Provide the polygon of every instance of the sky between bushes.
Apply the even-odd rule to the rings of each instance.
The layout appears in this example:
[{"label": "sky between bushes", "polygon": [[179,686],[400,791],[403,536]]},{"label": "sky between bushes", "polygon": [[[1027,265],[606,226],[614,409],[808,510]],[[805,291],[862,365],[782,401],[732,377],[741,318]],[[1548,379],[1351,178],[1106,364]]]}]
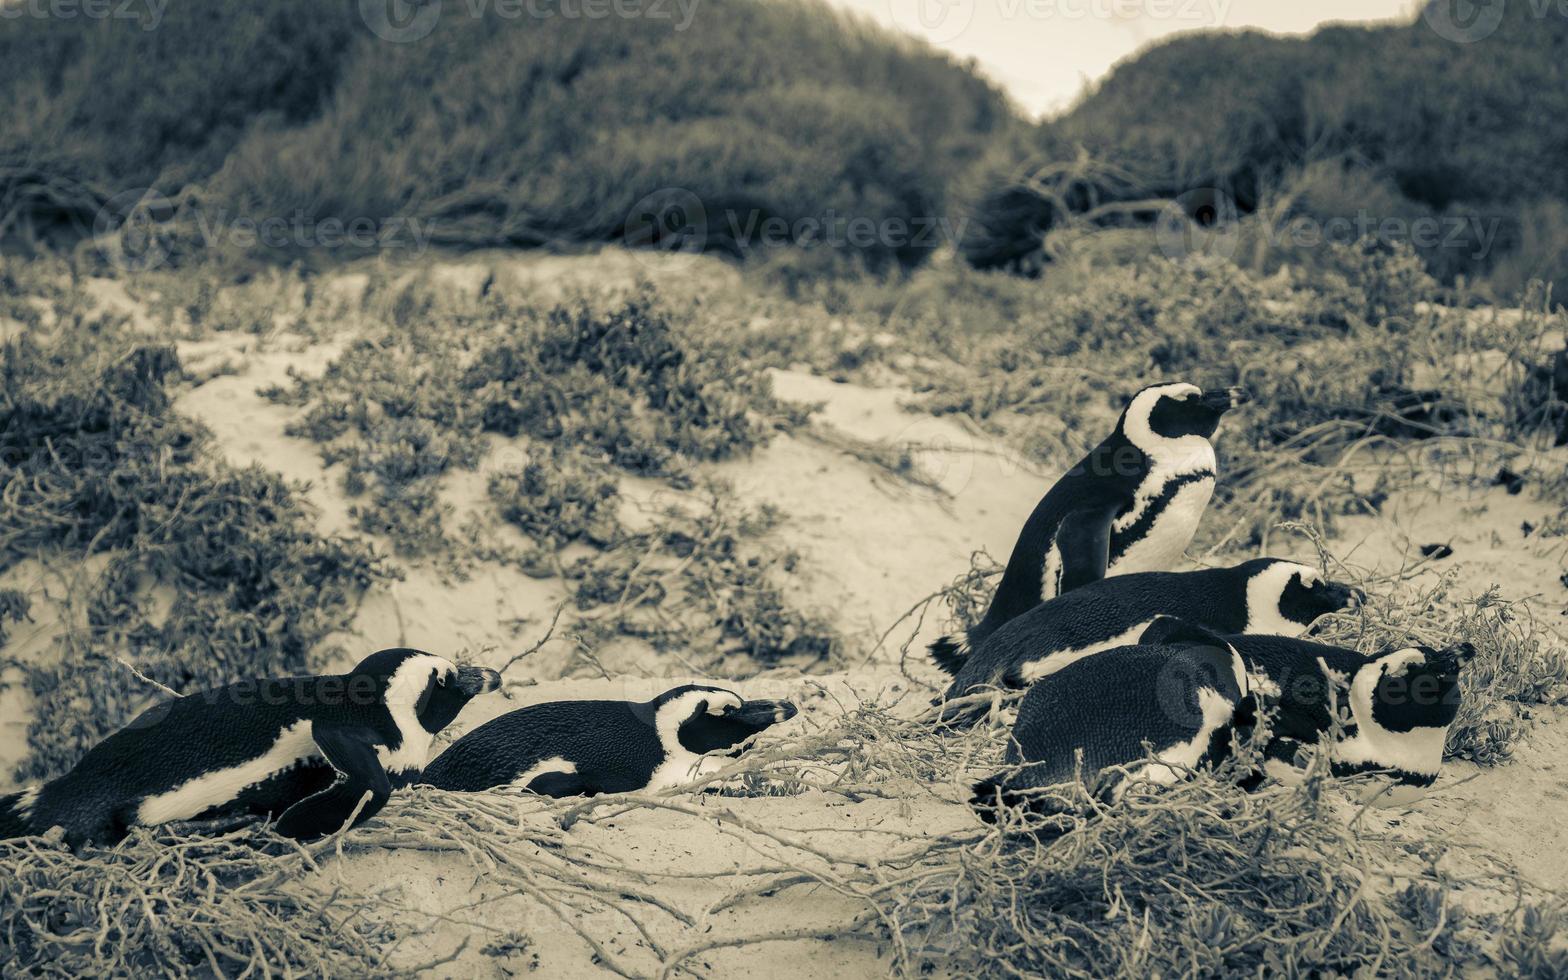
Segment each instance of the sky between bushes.
[{"label": "sky between bushes", "polygon": [[1253,28],[1281,34],[1309,33],[1323,23],[1414,20],[1420,0],[830,0],[878,22],[923,38],[961,58],[974,58],[987,76],[1001,85],[1030,116],[1051,116],[1069,107],[1085,86],[1101,79],[1114,64],[1162,38],[1184,31]]}]

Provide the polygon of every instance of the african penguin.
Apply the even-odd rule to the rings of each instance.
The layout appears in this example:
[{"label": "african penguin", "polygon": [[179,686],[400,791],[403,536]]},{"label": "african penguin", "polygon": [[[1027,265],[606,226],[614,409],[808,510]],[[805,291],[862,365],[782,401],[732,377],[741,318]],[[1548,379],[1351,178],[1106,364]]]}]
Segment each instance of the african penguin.
[{"label": "african penguin", "polygon": [[442,657],[401,647],[372,654],[346,674],[250,680],[157,703],[86,753],[69,772],[43,785],[0,798],[0,835],[41,834],[58,824],[74,848],[88,842],[107,846],[124,837],[133,826],[243,814],[276,817],[278,833],[303,840],[339,830],[366,796],[355,825],[378,813],[394,789],[411,783],[427,760],[433,735],[443,729],[475,695],[499,689],[501,677],[491,669],[457,666]]},{"label": "african penguin", "polygon": [[[1114,577],[1091,583],[1039,605],[996,630],[962,665],[941,700],[951,700],[985,687],[1018,688],[1091,655],[1135,642],[1157,616],[1179,616],[1194,625],[1218,633],[1302,634],[1321,616],[1344,609],[1359,595],[1354,588],[1325,580],[1314,567],[1275,558],[1257,558],[1231,567],[1179,572],[1146,572]],[[974,717],[983,707],[949,709],[943,716],[950,722]]]},{"label": "african penguin", "polygon": [[1300,747],[1320,742],[1331,732],[1330,699],[1340,708],[1348,709],[1350,720],[1330,747],[1333,772],[1340,775],[1377,770],[1390,778],[1375,784],[1375,804],[1399,804],[1420,796],[1438,776],[1448,732],[1461,704],[1460,673],[1476,652],[1468,642],[1437,650],[1424,646],[1410,646],[1369,654],[1293,638],[1266,636],[1230,636],[1225,639],[1237,649],[1253,676],[1267,678],[1267,685],[1258,685],[1264,704],[1277,704],[1272,737],[1264,751],[1268,773],[1291,782],[1300,775],[1292,764]]},{"label": "african penguin", "polygon": [[724,688],[685,684],[646,702],[599,700],[548,702],[521,708],[487,722],[456,741],[427,767],[419,782],[447,790],[478,791],[511,783],[550,797],[660,790],[681,785],[721,769],[726,760],[705,754],[724,750],[736,755],[744,741],[798,712],[789,701],[747,700]]},{"label": "african penguin", "polygon": [[1180,560],[1215,489],[1216,454],[1210,441],[1224,413],[1243,399],[1239,388],[1206,393],[1190,383],[1162,383],[1143,388],[1128,403],[1111,434],[1052,486],[1026,520],[986,614],[962,639],[945,635],[930,646],[932,657],[946,672],[954,673],[965,658],[1002,625],[1045,601],[1108,575],[1167,570]]},{"label": "african penguin", "polygon": [[1168,786],[1188,771],[1223,760],[1231,752],[1233,726],[1249,695],[1249,680],[1238,652],[1213,632],[1164,616],[1148,628],[1137,645],[1122,645],[1086,660],[1074,661],[1032,685],[1021,703],[1004,760],[1017,768],[976,782],[971,804],[985,822],[998,822],[998,806],[1023,806],[1044,816],[1064,810],[1071,804],[1025,790],[1075,783],[1080,775],[1092,794],[1106,803],[1120,798],[1132,777]]}]

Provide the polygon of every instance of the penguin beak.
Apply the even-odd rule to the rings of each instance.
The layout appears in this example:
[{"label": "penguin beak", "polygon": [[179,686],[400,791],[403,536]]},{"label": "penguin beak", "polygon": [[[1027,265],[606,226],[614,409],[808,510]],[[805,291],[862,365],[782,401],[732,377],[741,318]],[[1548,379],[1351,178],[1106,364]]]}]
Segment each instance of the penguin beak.
[{"label": "penguin beak", "polygon": [[778,700],[751,700],[743,702],[731,717],[749,727],[760,730],[793,718],[799,711],[790,701]]},{"label": "penguin beak", "polygon": [[1433,666],[1437,668],[1443,676],[1457,676],[1463,667],[1475,657],[1477,652],[1473,645],[1468,642],[1461,642],[1450,646],[1437,653],[1431,660]]},{"label": "penguin beak", "polygon": [[497,671],[486,668],[464,666],[457,669],[456,689],[470,697],[499,690],[501,684],[501,676]]},{"label": "penguin beak", "polygon": [[1206,392],[1201,397],[1201,401],[1204,407],[1216,413],[1222,413],[1246,403],[1248,396],[1244,389],[1236,387]]},{"label": "penguin beak", "polygon": [[1343,611],[1353,611],[1359,608],[1364,602],[1366,597],[1364,591],[1358,588],[1335,582],[1325,582],[1327,598],[1335,604],[1337,609]]}]

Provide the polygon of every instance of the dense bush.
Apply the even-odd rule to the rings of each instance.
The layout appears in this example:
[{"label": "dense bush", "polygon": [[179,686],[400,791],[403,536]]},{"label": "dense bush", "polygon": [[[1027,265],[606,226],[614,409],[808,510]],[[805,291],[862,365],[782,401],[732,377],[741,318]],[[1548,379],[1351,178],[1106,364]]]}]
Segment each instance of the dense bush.
[{"label": "dense bush", "polygon": [[186,693],[247,677],[305,672],[316,647],[327,635],[347,624],[358,596],[378,572],[374,557],[355,544],[315,533],[312,516],[282,479],[259,468],[234,469],[205,455],[206,430],[172,411],[165,384],[181,372],[172,348],[139,346],[116,337],[113,323],[101,323],[59,339],[25,340],[0,347],[0,497],[0,569],[28,557],[109,558],[101,573],[66,598],[84,627],[64,634],[59,657],[27,668],[27,685],[37,702],[29,733],[31,751],[19,778],[47,778],[72,765],[83,751],[136,714],[155,693],[117,662],[121,659],[158,683]]},{"label": "dense bush", "polygon": [[[110,18],[6,18],[0,22],[0,87],[12,109],[0,160],[26,164],[19,172],[0,170],[0,200],[46,223],[66,210],[82,225],[106,196],[152,184],[166,195],[200,184],[194,205],[209,228],[239,219],[368,219],[397,247],[437,243],[517,245],[596,240],[735,251],[772,235],[758,222],[783,218],[785,241],[808,237],[800,219],[893,219],[914,230],[941,216],[947,182],[976,156],[993,133],[1015,123],[1001,95],[971,71],[929,48],[810,2],[710,0],[678,17],[682,4],[649,5],[640,15],[585,19],[541,4],[542,15],[505,16],[496,5],[445,4],[430,36],[403,44],[383,40],[366,29],[350,1],[257,7],[231,0],[171,4],[155,31]],[[857,248],[874,264],[914,263],[942,239],[916,241],[872,240]],[[272,243],[284,257],[332,250],[313,236]],[[90,186],[61,199],[56,179]],[[203,240],[233,250],[251,245]]]},{"label": "dense bush", "polygon": [[536,541],[555,548],[579,539],[601,547],[613,544],[621,533],[615,510],[620,490],[612,476],[570,450],[560,449],[540,459],[532,459],[520,468],[493,473],[488,482],[488,493],[503,519],[518,527]]},{"label": "dense bush", "polygon": [[91,229],[96,209],[107,197],[114,212],[130,203],[114,196],[152,186],[169,193],[214,174],[241,138],[256,124],[295,126],[316,115],[336,83],[359,24],[352,4],[294,0],[259,5],[208,0],[192,3],[113,5],[115,16],[31,16],[20,12],[0,18],[0,94],[8,108],[0,148],[0,200],[8,212],[15,206],[46,234],[55,223],[72,224],[75,235]]},{"label": "dense bush", "polygon": [[[974,215],[963,241],[964,254],[979,267],[1002,266],[1038,249],[1042,232],[1061,221],[1023,179],[1043,164],[1073,159],[1078,152],[1127,177],[1125,184],[1098,177],[1094,186],[1103,199],[1178,198],[1193,217],[1203,220],[1199,190],[1213,187],[1233,200],[1241,213],[1281,201],[1320,224],[1336,219],[1365,219],[1375,230],[1384,219],[1444,219],[1442,242],[1420,249],[1432,272],[1445,280],[1483,273],[1509,253],[1523,255],[1526,227],[1533,251],[1561,252],[1560,230],[1532,216],[1541,201],[1568,201],[1568,178],[1558,163],[1568,139],[1568,69],[1562,55],[1568,19],[1510,4],[1495,34],[1465,45],[1443,38],[1419,18],[1412,25],[1332,26],[1302,40],[1254,34],[1187,34],[1159,44],[1119,67],[1064,117],[1041,124],[1023,145],[997,151],[963,196]],[[1518,272],[1501,278],[1499,288],[1518,289]],[[1556,274],[1549,261],[1530,271]],[[1310,262],[1318,250],[1292,257]]]},{"label": "dense bush", "polygon": [[[620,535],[615,549],[581,559],[566,570],[576,607],[583,612],[582,635],[602,640],[629,635],[723,674],[750,673],[758,663],[772,665],[787,659],[802,667],[830,657],[841,645],[833,626],[820,617],[798,611],[784,593],[783,582],[797,565],[798,555],[767,540],[782,515],[767,508],[751,511],[730,501],[732,490],[712,485],[696,506],[671,505],[656,513],[649,528]],[[746,658],[720,667],[716,660],[734,652]]]},{"label": "dense bush", "polygon": [[[407,289],[394,303],[394,321],[380,335],[355,341],[317,378],[296,377],[292,389],[271,388],[269,398],[306,408],[287,432],[321,443],[325,461],[345,464],[345,487],[353,497],[369,491],[370,500],[354,509],[363,529],[390,535],[405,555],[427,554],[443,550],[441,479],[451,469],[475,469],[487,454],[486,433],[528,438],[541,446],[571,447],[570,455],[548,454],[523,472],[492,481],[491,492],[510,520],[549,543],[561,543],[540,524],[553,507],[555,519],[576,511],[565,499],[524,503],[547,489],[598,500],[602,491],[587,485],[615,478],[583,469],[615,468],[689,487],[691,464],[742,456],[766,442],[773,430],[795,426],[805,417],[801,408],[774,399],[768,376],[721,339],[698,338],[643,296],[607,310],[585,305],[557,307],[543,314],[497,302],[472,315],[399,316],[397,311],[418,303]],[[587,524],[603,529],[603,514],[586,515]],[[589,528],[561,532],[568,541]],[[559,471],[547,478],[539,466]]]}]

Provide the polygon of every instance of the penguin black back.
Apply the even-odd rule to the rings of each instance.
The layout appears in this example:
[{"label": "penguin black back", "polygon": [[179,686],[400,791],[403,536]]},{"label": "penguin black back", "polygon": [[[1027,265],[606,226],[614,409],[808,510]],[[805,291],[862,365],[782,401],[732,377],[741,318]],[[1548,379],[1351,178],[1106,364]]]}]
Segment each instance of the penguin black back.
[{"label": "penguin black back", "polygon": [[1212,494],[1215,476],[1215,454],[1210,440],[1223,414],[1240,396],[1232,390],[1206,394],[1187,382],[1147,386],[1130,400],[1111,434],[1058,480],[1043,497],[1026,520],[984,617],[961,638],[943,636],[931,646],[931,655],[947,672],[954,673],[963,659],[1001,626],[1040,603],[1108,575],[1167,569],[1181,557]]}]

